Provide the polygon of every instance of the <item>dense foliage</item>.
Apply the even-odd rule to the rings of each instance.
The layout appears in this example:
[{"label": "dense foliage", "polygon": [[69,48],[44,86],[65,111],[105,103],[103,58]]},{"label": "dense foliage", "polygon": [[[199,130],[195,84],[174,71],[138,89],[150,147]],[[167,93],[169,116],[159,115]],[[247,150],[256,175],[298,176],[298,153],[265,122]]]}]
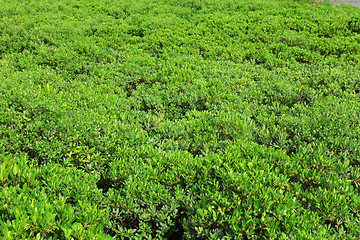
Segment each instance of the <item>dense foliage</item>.
[{"label": "dense foliage", "polygon": [[345,4],[336,6],[326,3],[312,5],[305,1],[280,0],[33,0],[2,0],[0,11],[0,237],[7,239],[232,239],[360,239],[360,152],[359,148],[360,116],[360,10]]}]

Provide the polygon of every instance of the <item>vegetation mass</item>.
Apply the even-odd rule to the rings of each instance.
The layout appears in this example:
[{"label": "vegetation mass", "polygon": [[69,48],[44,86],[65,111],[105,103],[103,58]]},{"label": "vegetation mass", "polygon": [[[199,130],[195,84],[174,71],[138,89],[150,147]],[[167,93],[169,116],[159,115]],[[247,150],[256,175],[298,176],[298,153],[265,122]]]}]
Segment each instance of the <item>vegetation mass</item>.
[{"label": "vegetation mass", "polygon": [[307,1],[284,0],[49,0],[2,0],[0,11],[0,236],[4,239],[302,239],[360,239],[360,152],[359,148],[360,116],[360,10],[346,4],[335,6],[328,2],[312,5]]}]

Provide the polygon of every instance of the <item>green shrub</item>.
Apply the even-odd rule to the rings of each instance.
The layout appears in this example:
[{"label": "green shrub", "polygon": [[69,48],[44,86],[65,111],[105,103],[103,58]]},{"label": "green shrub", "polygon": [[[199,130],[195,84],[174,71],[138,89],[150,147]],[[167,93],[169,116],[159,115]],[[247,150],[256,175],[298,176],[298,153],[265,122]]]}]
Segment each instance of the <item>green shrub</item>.
[{"label": "green shrub", "polygon": [[359,87],[359,9],[346,5],[333,5],[328,2],[312,5],[307,1],[275,0],[270,1],[192,0],[84,1],[39,1],[3,1],[0,15],[0,238],[9,239],[321,239],[359,239],[360,174],[359,169]]}]

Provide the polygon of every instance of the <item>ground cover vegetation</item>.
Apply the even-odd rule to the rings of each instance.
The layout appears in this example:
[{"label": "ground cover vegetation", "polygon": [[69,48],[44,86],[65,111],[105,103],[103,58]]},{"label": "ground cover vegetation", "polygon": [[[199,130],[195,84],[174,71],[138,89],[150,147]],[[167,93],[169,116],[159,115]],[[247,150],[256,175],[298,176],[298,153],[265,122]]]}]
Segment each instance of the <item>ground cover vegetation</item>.
[{"label": "ground cover vegetation", "polygon": [[359,134],[360,94],[360,9],[345,5],[334,6],[327,2],[313,5],[306,1],[278,0],[116,0],[2,0],[0,10],[0,235],[4,239],[295,239],[360,239],[360,170]]}]

